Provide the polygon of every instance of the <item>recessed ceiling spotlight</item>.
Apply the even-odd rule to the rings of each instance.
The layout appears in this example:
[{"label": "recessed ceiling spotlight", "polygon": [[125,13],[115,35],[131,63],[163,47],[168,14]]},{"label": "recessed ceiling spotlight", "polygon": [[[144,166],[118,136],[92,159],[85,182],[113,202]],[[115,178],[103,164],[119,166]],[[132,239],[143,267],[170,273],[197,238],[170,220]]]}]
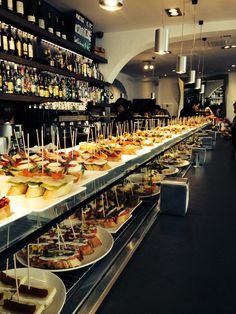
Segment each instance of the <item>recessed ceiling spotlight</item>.
[{"label": "recessed ceiling spotlight", "polygon": [[236,48],[236,45],[231,45],[231,48]]},{"label": "recessed ceiling spotlight", "polygon": [[164,74],[164,77],[167,77],[167,74]]},{"label": "recessed ceiling spotlight", "polygon": [[148,70],[149,66],[147,64],[145,65],[144,66],[144,70]]},{"label": "recessed ceiling spotlight", "polygon": [[234,64],[231,65],[232,68],[236,67],[236,65]]},{"label": "recessed ceiling spotlight", "polygon": [[167,15],[170,17],[182,16],[182,13],[180,9],[178,8],[172,8],[168,9],[165,9]]},{"label": "recessed ceiling spotlight", "polygon": [[223,49],[228,49],[233,48],[233,47],[229,45],[226,45],[221,48]]},{"label": "recessed ceiling spotlight", "polygon": [[176,72],[175,68],[174,70],[173,68],[172,72]]},{"label": "recessed ceiling spotlight", "polygon": [[151,64],[149,67],[150,70],[153,70],[154,69],[154,65]]}]

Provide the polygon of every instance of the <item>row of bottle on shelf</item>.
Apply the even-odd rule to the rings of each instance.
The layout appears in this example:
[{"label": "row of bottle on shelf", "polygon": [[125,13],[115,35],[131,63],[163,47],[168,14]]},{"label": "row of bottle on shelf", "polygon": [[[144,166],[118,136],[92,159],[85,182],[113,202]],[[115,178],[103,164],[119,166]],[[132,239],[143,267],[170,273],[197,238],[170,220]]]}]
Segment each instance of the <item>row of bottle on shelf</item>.
[{"label": "row of bottle on shelf", "polygon": [[8,24],[0,22],[0,51],[9,54],[26,59],[35,60],[46,63],[51,66],[65,70],[86,77],[94,78],[102,81],[105,79],[100,71],[98,64],[93,62],[93,60],[63,48],[54,44],[52,44],[44,40],[42,40],[43,55],[36,54],[36,37],[28,33],[14,27]]},{"label": "row of bottle on shelf", "polygon": [[107,94],[105,90],[94,86],[89,86],[89,83],[84,81],[78,80],[72,77],[68,77],[48,72],[38,70],[38,69],[26,66],[11,62],[0,60],[0,93],[10,95],[14,94],[19,95],[36,96],[56,99],[57,100],[68,100],[81,101],[86,103],[91,100],[94,103],[107,102]]},{"label": "row of bottle on shelf", "polygon": [[1,7],[28,20],[28,21],[37,25],[41,28],[47,30],[52,33],[64,39],[68,39],[65,30],[65,24],[64,19],[60,19],[59,16],[53,16],[52,11],[47,11],[47,16],[45,16],[44,12],[44,2],[41,0],[30,0],[26,2],[25,0],[0,0],[0,7]]}]

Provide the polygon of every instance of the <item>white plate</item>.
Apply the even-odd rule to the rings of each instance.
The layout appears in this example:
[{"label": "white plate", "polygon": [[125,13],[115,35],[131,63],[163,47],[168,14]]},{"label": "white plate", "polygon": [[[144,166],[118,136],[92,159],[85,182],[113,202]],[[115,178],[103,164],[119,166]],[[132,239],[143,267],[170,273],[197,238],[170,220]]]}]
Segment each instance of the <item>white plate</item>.
[{"label": "white plate", "polygon": [[[56,289],[56,293],[54,299],[52,303],[48,308],[43,311],[43,314],[57,314],[61,311],[66,299],[66,289],[61,279],[50,271],[34,268],[30,268],[30,283],[33,285],[38,285],[43,288],[55,287]],[[17,275],[20,276],[27,276],[28,279],[28,268],[17,268]],[[7,271],[9,275],[14,275],[14,269],[12,269]],[[3,310],[7,313],[12,313],[14,312],[9,312],[9,310]],[[1,314],[2,307],[0,307],[0,312]]]},{"label": "white plate", "polygon": [[[60,272],[69,271],[85,267],[94,263],[98,261],[107,255],[111,250],[113,246],[114,242],[112,235],[106,230],[98,226],[97,227],[97,232],[102,244],[101,246],[95,248],[93,253],[84,257],[84,258],[81,265],[73,268],[59,269],[50,269],[50,271],[55,272]],[[20,257],[17,252],[17,259],[22,265],[27,266],[27,265],[23,258]]]},{"label": "white plate", "polygon": [[181,168],[184,167],[188,166],[190,163],[190,161],[186,160],[182,160],[177,163],[172,165],[175,167]]},{"label": "white plate", "polygon": [[125,164],[125,162],[123,161],[116,162],[110,161],[108,161],[108,163],[111,167],[110,171],[111,170],[115,168],[119,167]]},{"label": "white plate", "polygon": [[[46,200],[42,198],[44,197],[39,197],[28,199],[23,195],[13,196],[9,196],[11,209],[16,215],[19,218],[14,219],[14,220],[18,219],[23,216],[28,214],[33,211],[37,212],[41,212],[61,202],[66,199],[79,193],[85,190],[86,188],[87,187],[82,187],[78,184],[80,183],[74,183],[73,187],[71,192],[61,197],[50,200]],[[6,195],[11,185],[10,183],[2,183],[1,186],[1,194]],[[13,219],[14,215],[12,218]]]},{"label": "white plate", "polygon": [[160,189],[158,186],[155,191],[151,194],[147,195],[139,195],[140,199],[143,199],[151,197],[156,196],[160,194]]},{"label": "white plate", "polygon": [[[167,169],[164,169],[161,171],[163,175],[164,174],[166,176],[172,175],[178,173],[179,171],[179,169],[175,167],[170,167],[172,166],[168,167]],[[168,172],[164,171],[167,170],[168,170]]]}]

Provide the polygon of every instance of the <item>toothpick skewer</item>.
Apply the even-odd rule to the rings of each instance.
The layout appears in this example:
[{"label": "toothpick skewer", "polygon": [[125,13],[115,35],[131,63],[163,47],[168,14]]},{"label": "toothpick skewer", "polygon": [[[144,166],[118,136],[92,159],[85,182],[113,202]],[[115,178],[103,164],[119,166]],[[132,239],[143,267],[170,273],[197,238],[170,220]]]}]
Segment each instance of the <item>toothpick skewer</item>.
[{"label": "toothpick skewer", "polygon": [[28,244],[27,247],[27,262],[28,272],[27,270],[28,276],[28,290],[30,287],[30,244]]},{"label": "toothpick skewer", "polygon": [[23,143],[23,147],[24,153],[26,153],[26,149],[25,142],[24,132],[22,130],[21,132]]},{"label": "toothpick skewer", "polygon": [[37,143],[38,147],[40,147],[39,135],[38,128],[36,131]]},{"label": "toothpick skewer", "polygon": [[42,169],[41,170],[43,174],[44,171],[44,144],[43,131],[43,127],[41,130],[41,139],[42,153]]},{"label": "toothpick skewer", "polygon": [[69,220],[71,228],[73,233],[74,239],[76,239],[76,236],[72,222],[70,217],[69,216]]},{"label": "toothpick skewer", "polygon": [[20,148],[17,136],[15,129],[14,130],[14,134],[16,141],[18,149],[19,151],[20,149]]},{"label": "toothpick skewer", "polygon": [[19,303],[19,287],[17,275],[16,266],[16,256],[15,253],[13,258],[14,262],[14,271],[15,275],[16,289],[17,297]]},{"label": "toothpick skewer", "polygon": [[29,133],[27,133],[27,153],[28,157],[27,155],[28,165],[28,172],[29,170],[29,162],[30,164],[29,155],[30,157],[29,150]]},{"label": "toothpick skewer", "polygon": [[119,200],[118,201],[117,187],[115,187],[115,195],[117,203],[118,209],[120,207]]}]

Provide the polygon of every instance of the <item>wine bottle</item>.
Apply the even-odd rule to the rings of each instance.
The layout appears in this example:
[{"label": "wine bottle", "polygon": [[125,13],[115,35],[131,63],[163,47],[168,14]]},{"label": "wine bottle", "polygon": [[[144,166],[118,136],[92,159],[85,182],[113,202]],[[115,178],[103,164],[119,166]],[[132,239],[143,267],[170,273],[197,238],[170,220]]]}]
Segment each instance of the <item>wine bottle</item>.
[{"label": "wine bottle", "polygon": [[32,23],[36,23],[36,5],[35,0],[31,0],[28,2],[27,13],[27,20]]},{"label": "wine bottle", "polygon": [[33,45],[32,38],[30,34],[29,33],[27,37],[28,53],[28,59],[33,59],[34,57]]},{"label": "wine bottle", "polygon": [[23,32],[22,37],[22,56],[26,59],[28,59],[28,45],[27,41],[26,34],[27,33]]},{"label": "wine bottle", "polygon": [[65,25],[64,20],[61,20],[61,37],[66,40],[67,40],[67,36],[65,30]]},{"label": "wine bottle", "polygon": [[0,20],[0,50],[2,53],[3,49],[2,36],[2,23]]},{"label": "wine bottle", "polygon": [[53,26],[51,13],[49,10],[48,14],[47,29],[50,33],[54,33],[54,27]]},{"label": "wine bottle", "polygon": [[9,48],[8,45],[7,29],[7,25],[5,24],[1,24],[3,25],[2,30],[2,51],[6,53],[8,53]]},{"label": "wine bottle", "polygon": [[14,7],[13,0],[7,0],[6,5],[7,10],[11,12],[14,12]]},{"label": "wine bottle", "polygon": [[38,18],[38,26],[43,29],[45,29],[45,20],[43,14],[42,5],[42,1],[40,0],[38,2],[37,12]]},{"label": "wine bottle", "polygon": [[61,26],[59,21],[59,17],[56,17],[55,32],[55,34],[59,37],[61,37]]},{"label": "wine bottle", "polygon": [[10,24],[8,27],[8,49],[9,47],[8,53],[11,54],[15,54],[15,39],[13,34],[13,30]]},{"label": "wine bottle", "polygon": [[16,30],[15,39],[15,47],[16,45],[15,49],[16,47],[15,52],[16,56],[21,57],[22,57],[22,43],[21,36],[19,34],[20,31]]},{"label": "wine bottle", "polygon": [[23,0],[16,0],[16,14],[22,17],[24,17],[24,4]]},{"label": "wine bottle", "polygon": [[8,94],[12,94],[14,93],[14,89],[13,76],[12,69],[11,69],[9,64],[7,64],[6,69],[7,73],[6,77],[7,75],[7,88],[6,93]]},{"label": "wine bottle", "polygon": [[0,61],[0,94],[4,93],[3,92],[3,76],[2,74],[3,70],[2,72],[3,68],[3,61]]},{"label": "wine bottle", "polygon": [[18,65],[16,64],[14,64],[14,71],[13,75],[14,87],[14,93],[17,94],[21,94],[22,92],[22,81],[20,75],[20,73],[18,69]]}]

